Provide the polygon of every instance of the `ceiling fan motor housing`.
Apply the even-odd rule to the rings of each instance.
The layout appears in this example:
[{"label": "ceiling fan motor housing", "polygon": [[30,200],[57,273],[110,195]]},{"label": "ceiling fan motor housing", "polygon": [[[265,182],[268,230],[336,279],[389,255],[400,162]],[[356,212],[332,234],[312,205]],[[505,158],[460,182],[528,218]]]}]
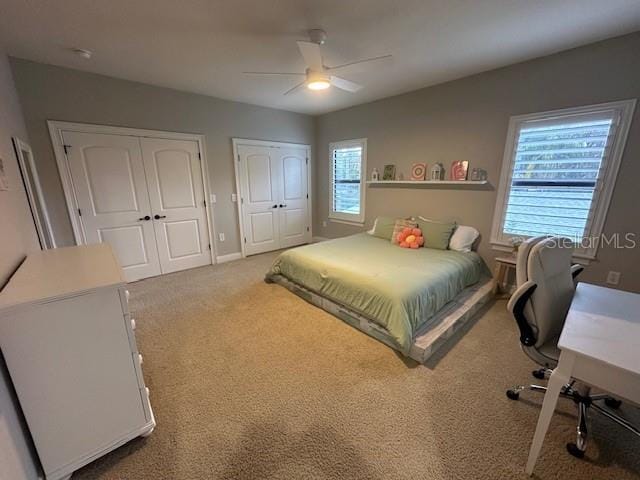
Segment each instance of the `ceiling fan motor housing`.
[{"label": "ceiling fan motor housing", "polygon": [[308,32],[310,40],[310,41],[319,45],[323,45],[326,41],[327,37],[327,35],[325,31],[321,29],[312,29]]}]

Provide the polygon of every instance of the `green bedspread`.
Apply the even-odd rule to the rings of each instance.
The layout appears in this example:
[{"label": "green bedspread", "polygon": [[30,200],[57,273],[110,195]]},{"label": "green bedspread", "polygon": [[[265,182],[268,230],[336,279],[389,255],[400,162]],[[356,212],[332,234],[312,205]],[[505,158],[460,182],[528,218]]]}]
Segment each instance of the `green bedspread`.
[{"label": "green bedspread", "polygon": [[292,281],[317,293],[362,314],[385,328],[397,342],[400,349],[404,354],[408,354],[415,332],[446,304],[465,288],[477,282],[486,267],[478,254],[423,248],[413,250],[401,248],[386,240],[364,233],[304,246],[285,251],[275,261],[268,275],[281,275]]}]

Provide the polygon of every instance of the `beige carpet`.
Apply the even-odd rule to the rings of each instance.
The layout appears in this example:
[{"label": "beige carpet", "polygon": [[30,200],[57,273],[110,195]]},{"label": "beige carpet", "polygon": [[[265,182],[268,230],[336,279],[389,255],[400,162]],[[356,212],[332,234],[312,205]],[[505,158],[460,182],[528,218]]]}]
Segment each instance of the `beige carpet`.
[{"label": "beige carpet", "polygon": [[[131,307],[137,321],[138,344],[144,356],[144,373],[158,425],[149,439],[137,439],[75,473],[74,479],[474,479],[525,479],[523,471],[542,397],[524,394],[520,402],[509,401],[503,392],[508,385],[529,380],[532,364],[519,349],[514,323],[506,314],[504,301],[496,302],[438,362],[426,367],[402,359],[393,351],[279,287],[261,281],[275,255],[269,254],[213,267],[207,267],[142,281],[131,286]],[[575,409],[572,403],[561,399],[562,407],[554,418],[535,473],[539,479],[640,479],[640,441],[611,423],[593,415],[587,458],[581,462],[566,454],[565,443],[574,439]],[[624,406],[622,410],[640,420],[635,410]]]}]

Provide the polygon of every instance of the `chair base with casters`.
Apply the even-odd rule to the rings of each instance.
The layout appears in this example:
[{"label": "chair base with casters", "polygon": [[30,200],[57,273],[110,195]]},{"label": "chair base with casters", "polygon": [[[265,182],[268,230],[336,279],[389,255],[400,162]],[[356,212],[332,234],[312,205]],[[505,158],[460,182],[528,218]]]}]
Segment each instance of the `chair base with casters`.
[{"label": "chair base with casters", "polygon": [[[597,394],[591,395],[588,388],[585,389],[587,393],[581,393],[578,389],[574,387],[575,383],[573,381],[563,387],[560,393],[561,397],[570,399],[576,403],[578,407],[578,421],[576,442],[571,442],[566,444],[567,451],[575,457],[580,458],[584,457],[588,435],[587,420],[590,408],[599,413],[640,437],[640,430],[629,422],[612,411],[617,409],[621,406],[622,402],[606,394]],[[518,385],[506,391],[507,398],[515,401],[519,399],[521,392],[525,390],[540,393],[546,393],[547,387],[534,384],[528,385]],[[548,378],[552,371],[547,368],[541,368],[533,371],[532,374],[535,378],[542,379]],[[607,409],[595,402],[603,402]]]}]

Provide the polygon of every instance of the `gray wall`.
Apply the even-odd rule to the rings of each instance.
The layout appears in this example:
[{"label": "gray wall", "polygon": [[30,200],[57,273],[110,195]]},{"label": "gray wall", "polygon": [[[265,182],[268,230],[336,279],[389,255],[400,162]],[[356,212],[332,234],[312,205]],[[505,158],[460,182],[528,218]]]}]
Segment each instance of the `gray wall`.
[{"label": "gray wall", "polygon": [[218,196],[213,211],[216,233],[225,233],[226,242],[215,241],[217,256],[238,252],[241,248],[235,203],[230,200],[235,187],[231,137],[236,137],[312,144],[314,139],[314,119],[309,116],[188,93],[12,58],[11,62],[24,114],[57,242],[61,245],[73,245],[73,236],[46,122],[48,119],[201,134],[205,134],[206,150],[212,192]]},{"label": "gray wall", "polygon": [[[0,192],[0,219],[3,223],[0,227],[0,288],[3,287],[9,277],[28,253],[40,249],[12,144],[12,137],[16,136],[24,140],[28,140],[7,57],[0,48],[0,152],[9,186],[9,190]],[[21,416],[3,359],[0,357],[0,479],[34,479],[37,475],[37,467],[29,448],[30,442],[25,435]]]},{"label": "gray wall", "polygon": [[[316,124],[316,155],[314,235],[326,237],[343,236],[363,229],[328,221],[324,228],[322,222],[327,220],[329,205],[329,142],[364,137],[368,138],[368,177],[373,167],[381,171],[384,164],[394,162],[407,179],[411,164],[420,160],[431,164],[440,160],[447,168],[454,160],[467,159],[472,167],[484,167],[494,188],[486,191],[368,188],[366,194],[366,225],[370,225],[377,215],[407,216],[419,214],[433,218],[453,219],[479,229],[482,235],[479,253],[491,264],[496,253],[489,244],[494,207],[509,118],[513,115],[640,97],[640,32],[393,97],[320,116]],[[636,110],[603,233],[626,232],[640,233],[637,203],[640,179],[640,105]],[[592,263],[582,276],[584,280],[603,284],[608,269],[622,272],[620,288],[640,291],[640,245],[632,250],[599,249],[597,261]]]}]

